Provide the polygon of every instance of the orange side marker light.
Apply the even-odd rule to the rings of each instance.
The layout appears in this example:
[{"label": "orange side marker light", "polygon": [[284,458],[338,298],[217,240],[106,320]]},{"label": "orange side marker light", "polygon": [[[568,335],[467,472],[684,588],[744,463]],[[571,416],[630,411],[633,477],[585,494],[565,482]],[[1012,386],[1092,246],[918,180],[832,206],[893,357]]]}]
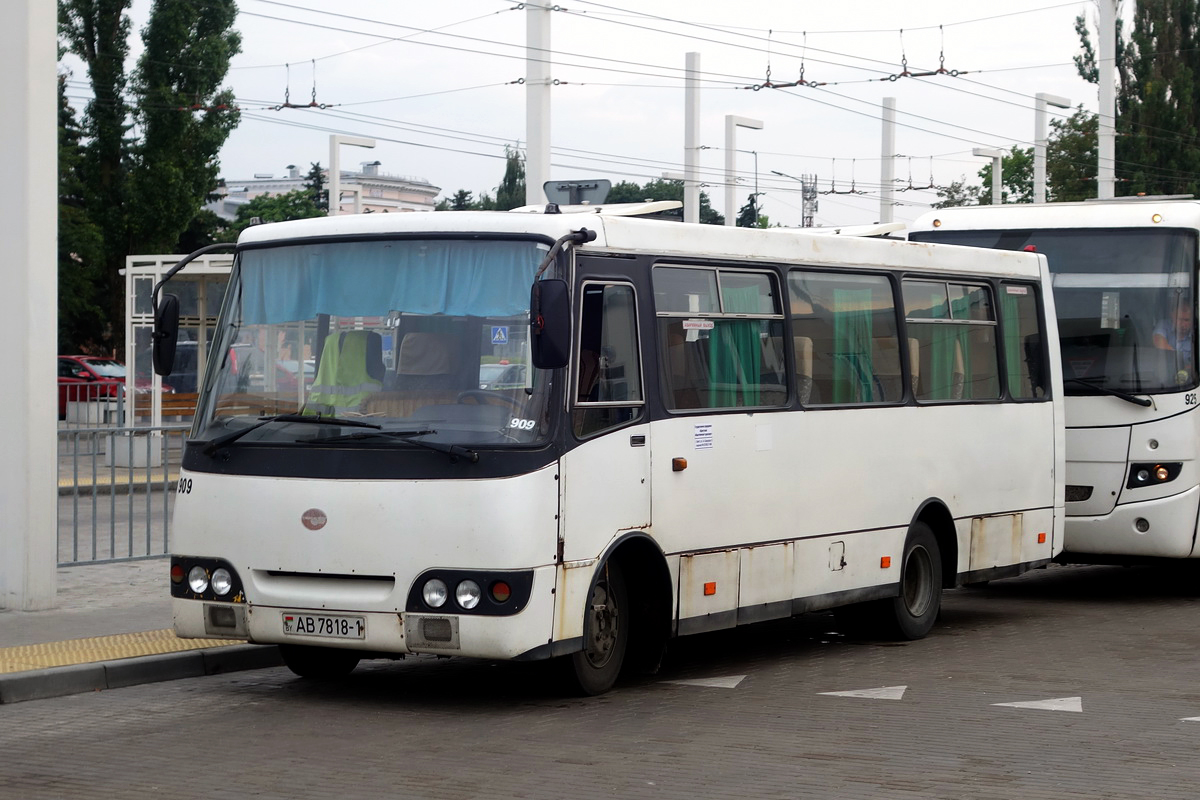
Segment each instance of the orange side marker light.
[{"label": "orange side marker light", "polygon": [[1046,541],[1046,533],[1042,532],[1043,533],[1038,533],[1037,540],[1038,544],[1044,544]]},{"label": "orange side marker light", "polygon": [[716,594],[716,589],[717,585],[716,582],[706,582],[703,586],[703,592],[704,596],[712,596]]},{"label": "orange side marker light", "polygon": [[880,568],[885,569],[890,568],[891,564],[891,556],[881,556]]},{"label": "orange side marker light", "polygon": [[672,459],[672,470],[677,472],[685,470],[688,467],[686,458],[680,457],[676,457]]}]

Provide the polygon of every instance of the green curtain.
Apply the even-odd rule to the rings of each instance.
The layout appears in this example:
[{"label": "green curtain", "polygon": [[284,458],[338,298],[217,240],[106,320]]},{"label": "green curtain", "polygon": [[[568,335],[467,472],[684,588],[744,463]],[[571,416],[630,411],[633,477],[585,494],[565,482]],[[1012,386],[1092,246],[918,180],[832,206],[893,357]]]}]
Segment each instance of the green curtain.
[{"label": "green curtain", "polygon": [[[730,407],[739,405],[739,393],[742,405],[751,406],[760,405],[761,346],[759,332],[761,323],[757,320],[716,320],[709,342],[709,360],[710,374],[709,407]],[[760,313],[759,294],[756,287],[723,289],[724,311],[730,313]]]},{"label": "green curtain", "polygon": [[1018,297],[1003,291],[1000,298],[1001,316],[1004,327],[1004,345],[1007,379],[1010,393],[1014,397],[1033,397],[1032,386],[1024,385],[1023,351],[1020,324],[1021,318]]},{"label": "green curtain", "polygon": [[872,325],[871,305],[872,299],[872,289],[842,289],[834,288],[833,293],[834,356],[833,363],[833,403],[873,402]]}]

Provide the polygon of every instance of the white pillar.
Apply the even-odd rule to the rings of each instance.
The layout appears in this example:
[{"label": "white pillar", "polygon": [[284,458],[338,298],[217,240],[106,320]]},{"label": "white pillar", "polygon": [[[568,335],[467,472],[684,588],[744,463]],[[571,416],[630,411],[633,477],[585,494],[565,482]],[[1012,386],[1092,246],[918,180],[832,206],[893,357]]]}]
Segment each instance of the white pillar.
[{"label": "white pillar", "polygon": [[879,223],[889,223],[893,221],[894,213],[895,143],[896,99],[892,97],[884,97],[882,106],[881,174],[880,178],[881,186]]},{"label": "white pillar", "polygon": [[6,418],[0,426],[0,505],[0,609],[33,610],[52,608],[56,601],[57,530],[56,354],[57,350],[57,212],[56,5],[42,0],[13,0],[6,5],[5,24],[0,32],[0,103],[0,150],[7,155],[6,188],[0,195],[0,238],[6,247],[5,290],[0,293],[0,339],[7,343],[4,378],[0,383],[0,404]]},{"label": "white pillar", "polygon": [[550,4],[526,3],[526,38],[526,133],[527,143],[525,167],[526,183],[525,205],[540,205],[547,202],[543,184],[550,179],[551,100],[551,76],[550,63],[551,55],[550,16],[552,9]]},{"label": "white pillar", "polygon": [[725,115],[725,138],[724,142],[725,156],[725,226],[735,226],[738,209],[736,197],[736,128],[741,127],[758,130],[763,129],[763,121],[734,115]]},{"label": "white pillar", "polygon": [[1098,198],[1109,199],[1115,197],[1115,90],[1116,12],[1117,0],[1099,0],[1099,27],[1097,64],[1099,88],[1098,135]]},{"label": "white pillar", "polygon": [[685,89],[685,119],[684,192],[683,209],[685,222],[699,222],[700,192],[698,170],[699,136],[699,87],[700,53],[689,51],[686,56]]},{"label": "white pillar", "polygon": [[1033,203],[1046,203],[1047,161],[1047,106],[1065,109],[1071,107],[1068,99],[1044,93],[1036,93],[1035,98],[1034,175],[1033,182]]},{"label": "white pillar", "polygon": [[973,148],[972,152],[974,156],[991,158],[993,163],[992,168],[992,204],[997,205],[1002,204],[1002,161],[1003,151],[997,149],[987,148]]},{"label": "white pillar", "polygon": [[341,191],[339,146],[344,145],[372,148],[376,146],[376,139],[343,135],[330,135],[330,159],[328,184],[329,188],[329,216],[335,216],[341,214]]}]

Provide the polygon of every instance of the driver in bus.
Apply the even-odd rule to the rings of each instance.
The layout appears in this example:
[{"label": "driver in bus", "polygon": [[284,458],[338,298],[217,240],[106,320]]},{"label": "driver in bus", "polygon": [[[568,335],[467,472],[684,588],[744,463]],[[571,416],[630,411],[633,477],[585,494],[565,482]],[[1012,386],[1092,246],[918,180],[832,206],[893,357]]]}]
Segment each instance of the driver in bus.
[{"label": "driver in bus", "polygon": [[1172,317],[1162,320],[1156,327],[1153,334],[1153,341],[1155,346],[1160,349],[1179,351],[1183,355],[1190,359],[1192,348],[1192,336],[1193,312],[1189,304],[1180,304],[1176,309]]},{"label": "driver in bus", "polygon": [[1193,311],[1189,303],[1180,303],[1172,316],[1161,321],[1156,327],[1153,334],[1153,344],[1158,349],[1176,351],[1177,361],[1181,368],[1177,377],[1179,383],[1185,383],[1190,379],[1193,350]]}]

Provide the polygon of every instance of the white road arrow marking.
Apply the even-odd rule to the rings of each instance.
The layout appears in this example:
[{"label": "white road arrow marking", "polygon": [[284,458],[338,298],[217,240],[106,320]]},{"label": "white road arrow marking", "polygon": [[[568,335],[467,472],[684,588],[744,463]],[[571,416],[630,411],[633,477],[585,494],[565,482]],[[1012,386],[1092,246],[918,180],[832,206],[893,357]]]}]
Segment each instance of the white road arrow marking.
[{"label": "white road arrow marking", "polygon": [[747,676],[743,675],[718,677],[699,679],[689,679],[666,681],[664,683],[680,685],[732,689],[737,687]]},{"label": "white road arrow marking", "polygon": [[817,693],[821,695],[886,700],[901,700],[906,690],[906,685],[868,689]]},{"label": "white road arrow marking", "polygon": [[1082,713],[1082,697],[1067,697],[1035,701],[1001,703],[991,704],[995,706],[1011,707],[1027,709],[1074,712]]}]

